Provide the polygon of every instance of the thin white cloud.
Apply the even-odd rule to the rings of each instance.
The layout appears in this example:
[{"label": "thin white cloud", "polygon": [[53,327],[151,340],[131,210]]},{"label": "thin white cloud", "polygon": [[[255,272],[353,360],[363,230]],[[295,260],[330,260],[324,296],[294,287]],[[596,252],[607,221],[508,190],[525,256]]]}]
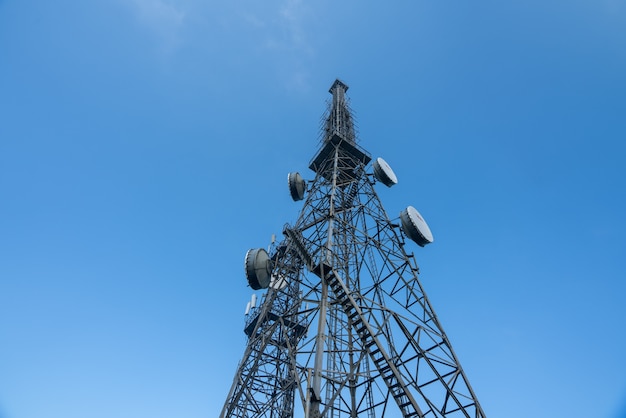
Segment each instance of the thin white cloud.
[{"label": "thin white cloud", "polygon": [[314,54],[314,49],[307,34],[306,28],[311,15],[311,8],[302,0],[284,0],[273,4],[271,8],[266,6],[264,10],[254,14],[248,12],[243,15],[244,21],[260,35],[259,47],[273,54],[279,55],[280,68],[279,72],[286,76],[286,84],[289,89],[306,90],[308,85],[309,72],[307,63]]},{"label": "thin white cloud", "polygon": [[134,10],[140,23],[149,29],[153,34],[159,38],[160,43],[160,47],[167,51],[174,49],[180,43],[180,31],[183,25],[186,14],[181,8],[166,0],[130,0]]},{"label": "thin white cloud", "polygon": [[303,26],[302,28],[305,11],[302,0],[287,0],[281,7],[279,11],[280,15],[286,24],[288,29],[289,43],[294,47],[306,47]]},{"label": "thin white cloud", "polygon": [[246,22],[251,26],[257,29],[261,29],[266,27],[266,22],[259,17],[253,14],[249,13],[244,13],[243,17]]}]

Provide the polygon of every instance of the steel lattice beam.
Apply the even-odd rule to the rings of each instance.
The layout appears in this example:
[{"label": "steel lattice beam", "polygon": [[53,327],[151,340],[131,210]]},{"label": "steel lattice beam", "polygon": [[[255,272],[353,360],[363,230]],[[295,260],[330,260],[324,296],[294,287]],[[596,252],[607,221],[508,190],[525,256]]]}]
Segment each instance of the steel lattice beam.
[{"label": "steel lattice beam", "polygon": [[316,177],[308,184],[306,198],[296,224],[283,227],[284,239],[271,249],[271,274],[274,279],[259,308],[253,310],[245,326],[248,342],[220,417],[257,417],[262,418],[313,417],[452,417],[485,418],[484,413],[421,284],[413,255],[406,252],[406,243],[399,224],[387,215],[375,191],[375,179],[369,168],[372,157],[357,144],[353,120],[345,95],[348,86],[337,80],[330,89],[333,97],[323,129],[322,146],[309,165]]}]

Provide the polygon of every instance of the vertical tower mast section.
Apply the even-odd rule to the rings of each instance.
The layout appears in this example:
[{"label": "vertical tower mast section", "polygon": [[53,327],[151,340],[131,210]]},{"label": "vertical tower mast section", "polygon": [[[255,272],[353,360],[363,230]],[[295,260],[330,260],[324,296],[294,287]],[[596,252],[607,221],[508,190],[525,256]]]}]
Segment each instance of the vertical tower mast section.
[{"label": "vertical tower mast section", "polygon": [[337,135],[346,140],[355,143],[356,141],[356,134],[354,128],[354,124],[347,100],[346,95],[348,86],[340,80],[336,80],[328,91],[332,94],[332,103],[329,116],[326,121],[324,140],[329,140],[332,136]]},{"label": "vertical tower mast section", "polygon": [[357,144],[353,120],[346,98],[347,85],[338,80],[331,86],[332,101],[323,129],[322,145],[308,167],[316,174],[312,181],[305,181],[298,172],[288,175],[289,190],[294,201],[305,200],[295,225],[283,227],[284,239],[268,252],[262,249],[250,250],[244,259],[248,284],[255,289],[267,289],[261,306],[250,314],[245,329],[248,342],[220,417],[376,417],[391,416],[414,417],[485,417],[484,413],[420,282],[414,256],[406,252],[405,236],[422,247],[433,241],[432,233],[418,211],[409,205],[395,220],[388,217],[375,191],[377,182],[391,187],[398,181],[390,166],[381,158],[374,159]]},{"label": "vertical tower mast section", "polygon": [[348,105],[346,94],[348,86],[339,80],[335,80],[329,91],[332,95],[332,101],[324,127],[322,146],[310,164],[309,168],[328,181],[332,181],[335,174],[337,175],[337,185],[341,186],[356,179],[355,169],[362,168],[371,161],[371,156],[356,145],[356,136],[353,118]]}]

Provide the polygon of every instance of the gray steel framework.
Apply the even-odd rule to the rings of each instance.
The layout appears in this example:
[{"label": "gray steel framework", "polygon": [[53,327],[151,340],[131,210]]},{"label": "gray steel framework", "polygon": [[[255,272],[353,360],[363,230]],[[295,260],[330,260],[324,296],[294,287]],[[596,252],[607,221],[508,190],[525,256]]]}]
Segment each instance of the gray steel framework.
[{"label": "gray steel framework", "polygon": [[307,417],[485,417],[484,413],[423,289],[413,254],[407,252],[401,227],[387,215],[375,190],[375,179],[370,170],[371,155],[357,145],[353,121],[345,94],[348,86],[337,80],[330,89],[333,96],[323,129],[321,147],[309,166],[316,176],[308,185],[304,204],[295,225],[284,225],[284,239],[270,249],[273,282],[259,306],[250,313],[244,328],[249,340],[219,417]]}]

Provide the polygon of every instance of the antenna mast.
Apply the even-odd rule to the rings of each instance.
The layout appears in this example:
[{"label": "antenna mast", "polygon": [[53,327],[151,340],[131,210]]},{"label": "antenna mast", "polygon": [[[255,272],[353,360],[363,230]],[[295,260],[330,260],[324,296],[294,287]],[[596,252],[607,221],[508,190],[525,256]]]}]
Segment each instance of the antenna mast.
[{"label": "antenna mast", "polygon": [[267,289],[259,307],[246,316],[245,332],[249,339],[219,417],[307,418],[406,417],[458,417],[485,418],[484,413],[421,284],[414,255],[408,252],[405,237],[421,246],[433,243],[433,236],[425,220],[415,208],[408,206],[395,220],[388,217],[374,188],[379,183],[389,187],[397,183],[397,176],[383,158],[374,159],[357,145],[353,119],[346,98],[347,85],[337,79],[331,87],[332,100],[324,127],[321,147],[308,165],[315,175],[308,183],[298,172],[288,175],[289,191],[294,201],[305,200],[295,225],[284,225],[283,240],[266,251],[261,248],[248,251],[245,258],[246,279],[253,289]]}]

